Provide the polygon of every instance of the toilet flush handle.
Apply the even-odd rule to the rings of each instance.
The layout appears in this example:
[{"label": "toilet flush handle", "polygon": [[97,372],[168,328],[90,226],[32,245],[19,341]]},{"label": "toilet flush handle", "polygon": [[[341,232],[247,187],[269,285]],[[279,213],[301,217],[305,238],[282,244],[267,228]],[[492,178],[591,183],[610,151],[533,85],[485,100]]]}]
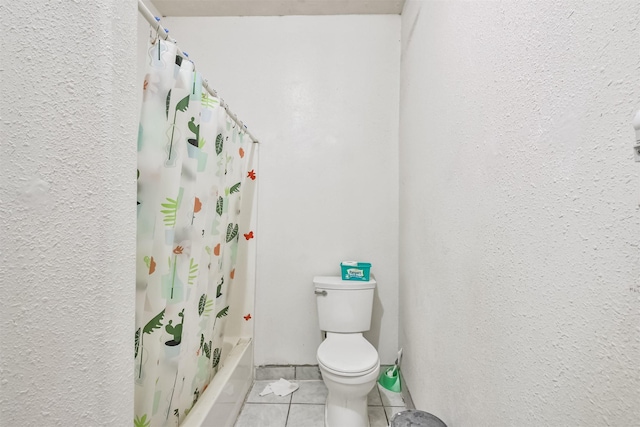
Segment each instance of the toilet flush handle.
[{"label": "toilet flush handle", "polygon": [[327,291],[326,290],[318,291],[320,290],[315,290],[315,294],[318,295],[326,296],[327,295]]}]

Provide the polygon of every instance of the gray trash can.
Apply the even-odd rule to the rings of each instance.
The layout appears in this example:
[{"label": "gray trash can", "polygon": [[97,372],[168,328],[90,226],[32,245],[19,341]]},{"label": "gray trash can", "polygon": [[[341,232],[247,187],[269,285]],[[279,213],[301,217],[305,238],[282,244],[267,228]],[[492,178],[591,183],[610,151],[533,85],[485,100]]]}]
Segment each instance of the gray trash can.
[{"label": "gray trash can", "polygon": [[390,421],[390,427],[446,427],[446,424],[436,416],[420,410],[404,410],[393,415]]}]

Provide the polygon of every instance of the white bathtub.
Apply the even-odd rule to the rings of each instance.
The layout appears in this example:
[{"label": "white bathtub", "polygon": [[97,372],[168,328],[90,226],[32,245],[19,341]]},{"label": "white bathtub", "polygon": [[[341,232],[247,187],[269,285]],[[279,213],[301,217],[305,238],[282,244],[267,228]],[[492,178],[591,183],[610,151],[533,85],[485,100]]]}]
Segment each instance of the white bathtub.
[{"label": "white bathtub", "polygon": [[[242,338],[234,342],[224,342],[222,354],[223,358],[222,366],[191,411],[180,425],[180,427],[233,427],[253,380],[253,344],[251,338]],[[226,356],[224,351],[228,352]]]}]

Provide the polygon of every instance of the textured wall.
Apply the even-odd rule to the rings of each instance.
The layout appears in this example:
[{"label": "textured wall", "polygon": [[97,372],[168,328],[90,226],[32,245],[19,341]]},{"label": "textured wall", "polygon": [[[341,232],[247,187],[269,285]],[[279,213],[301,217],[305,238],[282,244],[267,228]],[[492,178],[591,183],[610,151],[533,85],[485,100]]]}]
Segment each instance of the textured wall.
[{"label": "textured wall", "polygon": [[0,293],[0,426],[122,426],[131,424],[133,405],[132,357],[135,269],[135,187],[137,115],[134,92],[136,11],[134,2],[120,0],[77,2],[39,0],[34,2],[3,2],[0,6],[3,52],[0,68],[0,130],[2,162],[0,169]]},{"label": "textured wall", "polygon": [[529,2],[441,1],[425,2],[409,0],[402,15],[402,49],[400,129],[400,340],[406,351],[403,370],[417,406],[440,415],[449,426],[632,426],[640,420],[640,283],[638,168],[631,155],[634,136],[631,120],[640,103],[640,3],[613,1],[559,1]]},{"label": "textured wall", "polygon": [[397,346],[397,180],[398,174],[397,151],[399,75],[399,17],[391,15],[378,16],[229,18],[167,18],[162,21],[195,62],[197,67],[263,143],[260,147],[257,255],[256,330],[256,363],[316,363],[315,354],[320,338],[312,279],[314,275],[339,274],[340,260],[355,259],[370,261],[379,283],[372,331],[366,335],[377,347],[383,362],[393,362]]}]

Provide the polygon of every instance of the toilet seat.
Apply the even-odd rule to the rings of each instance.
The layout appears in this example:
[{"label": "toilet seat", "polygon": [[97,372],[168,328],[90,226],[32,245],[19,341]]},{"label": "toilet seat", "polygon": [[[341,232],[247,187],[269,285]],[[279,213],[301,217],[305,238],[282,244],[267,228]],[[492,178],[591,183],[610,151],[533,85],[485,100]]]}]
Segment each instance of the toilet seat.
[{"label": "toilet seat", "polygon": [[376,364],[375,366],[368,370],[360,372],[347,373],[329,368],[320,362],[318,363],[322,373],[322,371],[327,372],[334,375],[344,377],[356,377],[365,376],[377,370],[379,366]]},{"label": "toilet seat", "polygon": [[379,360],[377,350],[360,334],[328,334],[327,338],[322,342],[317,351],[317,359],[322,368],[336,375],[347,376],[360,376],[365,375],[377,369],[379,365]]}]

